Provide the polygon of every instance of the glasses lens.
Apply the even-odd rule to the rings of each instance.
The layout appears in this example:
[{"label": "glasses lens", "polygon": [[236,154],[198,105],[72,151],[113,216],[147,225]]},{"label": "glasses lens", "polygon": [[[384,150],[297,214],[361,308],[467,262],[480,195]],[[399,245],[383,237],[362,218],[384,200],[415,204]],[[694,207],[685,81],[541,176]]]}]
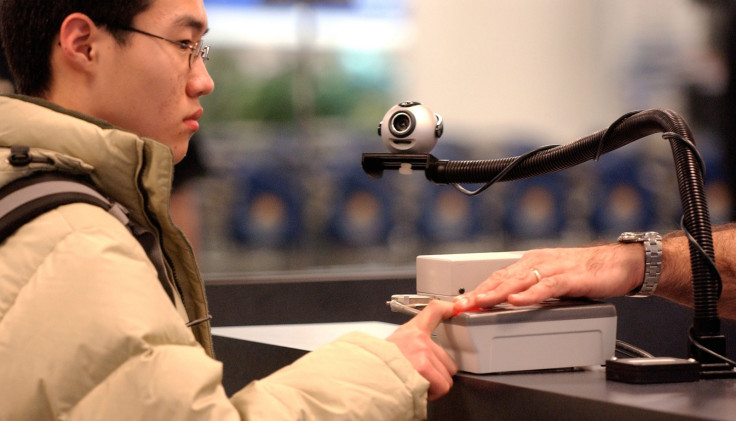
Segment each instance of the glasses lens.
[{"label": "glasses lens", "polygon": [[207,61],[209,52],[209,46],[204,46],[202,40],[192,45],[190,57],[190,67],[193,66],[197,59],[201,56],[203,61]]},{"label": "glasses lens", "polygon": [[189,63],[191,68],[192,67],[200,53],[201,49],[202,42],[200,41],[191,46],[190,58]]}]

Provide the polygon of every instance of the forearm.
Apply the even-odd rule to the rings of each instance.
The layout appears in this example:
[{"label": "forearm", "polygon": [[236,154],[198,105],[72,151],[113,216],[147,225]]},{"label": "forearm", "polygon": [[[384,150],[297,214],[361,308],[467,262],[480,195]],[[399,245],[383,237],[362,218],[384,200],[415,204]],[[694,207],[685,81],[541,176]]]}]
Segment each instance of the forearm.
[{"label": "forearm", "polygon": [[231,400],[240,413],[242,419],[257,419],[280,420],[310,419],[319,420],[329,419],[392,420],[417,420],[426,418],[428,383],[402,354],[396,345],[363,333],[353,332],[302,357],[293,363],[260,380],[253,382],[232,396]]},{"label": "forearm", "polygon": [[[655,294],[687,306],[693,307],[692,278],[688,241],[682,232],[675,232],[666,235],[663,240],[663,250],[661,278]],[[719,316],[736,319],[736,223],[714,227],[713,238],[716,265],[721,276],[723,288],[719,304]]]}]

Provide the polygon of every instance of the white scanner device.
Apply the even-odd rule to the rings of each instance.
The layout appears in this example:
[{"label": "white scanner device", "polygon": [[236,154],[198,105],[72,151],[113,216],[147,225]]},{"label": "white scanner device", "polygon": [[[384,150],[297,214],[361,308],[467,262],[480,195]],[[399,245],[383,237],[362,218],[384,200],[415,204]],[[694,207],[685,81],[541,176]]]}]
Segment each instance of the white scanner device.
[{"label": "white scanner device", "polygon": [[[476,374],[574,368],[605,364],[615,353],[617,319],[615,307],[610,303],[586,300],[550,300],[537,305],[518,307],[507,304],[498,305],[493,308],[461,313],[445,321],[434,331],[435,339],[457,362],[460,370]],[[510,264],[520,258],[523,252],[496,252],[418,256],[416,261],[417,277],[417,295],[408,296],[396,295],[392,297],[391,308],[404,307],[418,297],[429,297],[448,301],[461,293],[472,290],[493,272]]]}]

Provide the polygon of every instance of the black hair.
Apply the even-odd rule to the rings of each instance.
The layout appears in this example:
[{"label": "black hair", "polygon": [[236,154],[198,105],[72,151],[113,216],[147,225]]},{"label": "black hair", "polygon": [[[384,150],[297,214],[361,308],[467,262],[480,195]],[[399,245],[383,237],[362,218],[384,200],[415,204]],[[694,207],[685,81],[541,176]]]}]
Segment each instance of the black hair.
[{"label": "black hair", "polygon": [[0,38],[0,79],[7,80],[12,80],[7,64],[5,57],[4,47]]},{"label": "black hair", "polygon": [[54,41],[65,18],[71,14],[77,12],[85,14],[97,25],[108,29],[121,44],[125,39],[118,28],[124,28],[130,26],[135,16],[148,9],[155,0],[130,0],[126,1],[102,0],[1,0],[0,5],[0,34],[5,50],[7,63],[18,93],[33,96],[42,96],[50,89],[51,77],[51,66],[50,59]]}]

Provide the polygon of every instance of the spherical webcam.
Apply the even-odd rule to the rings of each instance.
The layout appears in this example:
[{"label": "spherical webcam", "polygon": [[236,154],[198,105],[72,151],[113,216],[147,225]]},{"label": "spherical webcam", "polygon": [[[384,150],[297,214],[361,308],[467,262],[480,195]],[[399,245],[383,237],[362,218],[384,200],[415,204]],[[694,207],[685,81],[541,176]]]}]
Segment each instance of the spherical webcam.
[{"label": "spherical webcam", "polygon": [[390,153],[428,153],[433,149],[443,132],[443,124],[441,116],[433,112],[419,102],[413,101],[404,101],[390,108],[378,126],[378,133]]}]

